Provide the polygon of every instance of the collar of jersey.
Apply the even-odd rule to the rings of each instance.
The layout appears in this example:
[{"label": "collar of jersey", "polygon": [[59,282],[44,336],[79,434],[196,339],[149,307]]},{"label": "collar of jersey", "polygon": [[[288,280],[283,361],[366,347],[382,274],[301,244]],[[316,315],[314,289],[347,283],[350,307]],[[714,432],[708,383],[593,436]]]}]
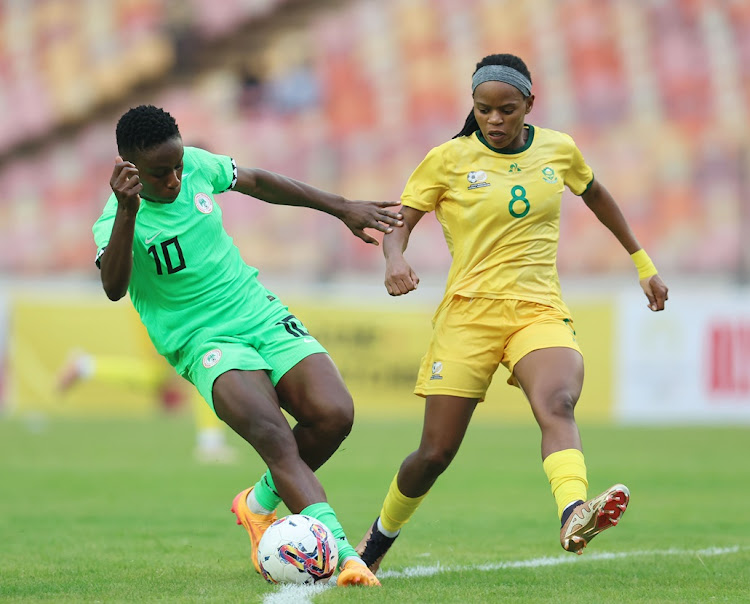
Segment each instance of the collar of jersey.
[{"label": "collar of jersey", "polygon": [[492,151],[499,154],[514,155],[526,151],[532,144],[534,137],[535,130],[533,125],[529,124],[525,124],[525,127],[529,130],[527,141],[521,148],[510,150],[497,149],[491,146],[482,135],[479,129],[475,133],[480,142]]}]

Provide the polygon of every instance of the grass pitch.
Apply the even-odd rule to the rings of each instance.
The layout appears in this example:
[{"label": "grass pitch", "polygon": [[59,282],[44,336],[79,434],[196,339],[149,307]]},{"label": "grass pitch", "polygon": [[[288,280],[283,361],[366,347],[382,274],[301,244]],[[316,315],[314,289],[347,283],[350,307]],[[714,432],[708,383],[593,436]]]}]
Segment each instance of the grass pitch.
[{"label": "grass pitch", "polygon": [[[250,568],[248,538],[229,511],[233,496],[258,478],[264,469],[255,453],[233,435],[231,441],[241,452],[237,463],[225,466],[198,465],[192,458],[193,428],[185,417],[136,421],[0,420],[0,599],[9,601],[102,602],[340,602],[745,602],[750,600],[750,526],[747,509],[750,487],[747,459],[749,428],[648,428],[582,427],[591,495],[619,481],[631,487],[631,505],[620,526],[599,536],[580,557],[561,550],[555,507],[540,463],[538,429],[532,425],[504,426],[477,418],[452,466],[438,482],[383,563],[381,589],[282,590],[264,583]],[[356,543],[377,514],[389,483],[403,457],[417,445],[421,427],[419,418],[388,422],[362,418],[337,454],[318,473],[351,541]]]}]

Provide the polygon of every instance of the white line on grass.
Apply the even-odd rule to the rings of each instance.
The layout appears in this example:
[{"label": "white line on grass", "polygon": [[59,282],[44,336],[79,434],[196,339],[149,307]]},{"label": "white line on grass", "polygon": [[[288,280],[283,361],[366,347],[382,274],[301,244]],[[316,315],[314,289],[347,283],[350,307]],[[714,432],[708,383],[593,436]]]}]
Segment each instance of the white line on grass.
[{"label": "white line on grass", "polygon": [[[688,550],[671,548],[663,550],[646,550],[623,552],[604,552],[587,554],[581,557],[568,555],[474,565],[460,566],[448,566],[440,565],[408,567],[401,571],[392,570],[382,572],[377,576],[381,579],[396,579],[420,577],[426,577],[448,572],[476,571],[483,572],[512,568],[534,568],[588,561],[608,560],[644,556],[713,556],[735,554],[750,548],[738,546],[720,548],[711,548],[696,550]],[[329,584],[312,586],[282,585],[277,592],[267,595],[263,600],[263,604],[312,604],[312,597],[336,585],[334,577]]]}]

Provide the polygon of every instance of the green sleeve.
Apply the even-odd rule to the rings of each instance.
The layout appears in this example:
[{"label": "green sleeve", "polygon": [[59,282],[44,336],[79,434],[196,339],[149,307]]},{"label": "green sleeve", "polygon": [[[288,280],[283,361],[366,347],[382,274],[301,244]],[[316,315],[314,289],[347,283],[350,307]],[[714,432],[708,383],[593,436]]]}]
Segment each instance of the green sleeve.
[{"label": "green sleeve", "polygon": [[208,179],[212,186],[214,194],[225,192],[230,189],[235,185],[237,177],[237,169],[234,160],[228,156],[214,154],[202,149],[193,147],[185,147],[185,154],[190,156],[191,163],[197,166]]},{"label": "green sleeve", "polygon": [[115,218],[117,207],[117,201],[114,192],[108,200],[101,215],[92,228],[95,243],[97,247],[96,261],[98,266],[99,258],[103,250],[109,242]]}]

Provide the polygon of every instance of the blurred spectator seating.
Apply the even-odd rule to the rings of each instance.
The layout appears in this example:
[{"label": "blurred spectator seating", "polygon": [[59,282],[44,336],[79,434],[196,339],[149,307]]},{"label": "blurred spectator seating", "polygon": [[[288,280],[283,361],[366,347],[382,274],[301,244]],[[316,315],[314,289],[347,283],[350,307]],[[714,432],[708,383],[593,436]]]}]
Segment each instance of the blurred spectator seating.
[{"label": "blurred spectator seating", "polygon": [[[166,107],[177,118],[186,142],[235,156],[239,163],[274,170],[356,199],[398,199],[406,179],[429,149],[456,134],[471,108],[470,79],[476,62],[487,53],[512,52],[523,56],[531,68],[537,100],[529,121],[571,133],[598,177],[615,196],[643,244],[665,273],[696,271],[731,273],[741,256],[740,208],[747,200],[747,121],[750,104],[750,4],[742,0],[666,0],[634,4],[624,0],[463,0],[353,0],[332,10],[323,7],[306,27],[280,24],[250,74],[221,65],[190,83],[166,89],[147,101]],[[156,0],[83,1],[37,0],[28,11],[11,2],[0,17],[7,34],[0,51],[0,147],[46,129],[58,119],[85,113],[99,97],[115,97],[138,79],[168,69],[171,59],[164,31],[164,3]],[[92,123],[70,138],[34,155],[0,165],[0,270],[11,273],[91,272],[93,252],[89,229],[107,198],[116,116]],[[230,193],[221,201],[227,225],[249,262],[264,270],[323,280],[348,271],[381,277],[381,252],[356,240],[330,217],[309,211],[271,207]],[[562,273],[633,271],[626,254],[577,197],[564,195],[559,266]],[[189,20],[203,36],[221,36],[248,15],[285,10],[284,2],[189,0]],[[408,251],[418,271],[444,272],[449,261],[438,223],[424,220]],[[726,127],[719,92],[727,84],[738,91],[733,127]],[[92,10],[61,10],[72,2]]]}]

